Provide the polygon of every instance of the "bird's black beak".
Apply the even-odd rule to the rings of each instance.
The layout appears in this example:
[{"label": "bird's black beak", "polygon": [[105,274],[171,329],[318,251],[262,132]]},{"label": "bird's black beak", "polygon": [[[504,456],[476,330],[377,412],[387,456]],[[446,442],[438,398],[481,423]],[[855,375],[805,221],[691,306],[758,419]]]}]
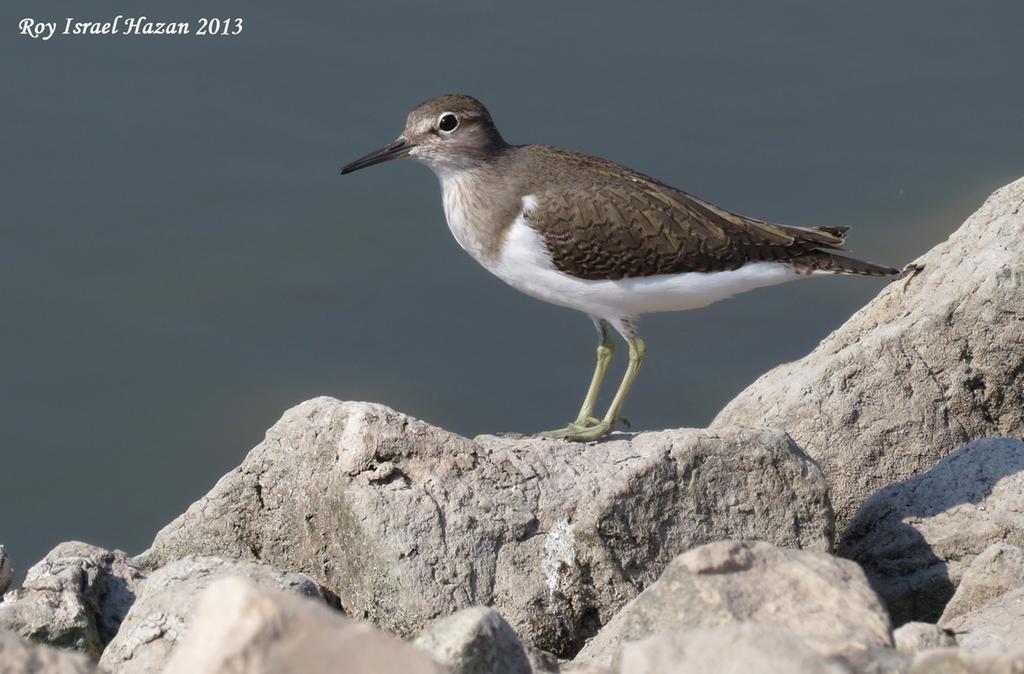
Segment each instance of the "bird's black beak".
[{"label": "bird's black beak", "polygon": [[406,156],[415,145],[400,137],[399,139],[382,148],[356,160],[341,168],[339,173],[342,175],[347,174],[366,167],[394,159]]}]

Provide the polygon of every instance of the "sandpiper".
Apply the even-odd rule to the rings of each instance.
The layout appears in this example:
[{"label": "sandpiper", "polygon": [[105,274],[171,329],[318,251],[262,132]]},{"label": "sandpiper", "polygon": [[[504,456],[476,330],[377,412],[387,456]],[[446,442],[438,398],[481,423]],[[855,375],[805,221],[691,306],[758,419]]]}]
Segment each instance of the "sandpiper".
[{"label": "sandpiper", "polygon": [[[445,95],[422,102],[408,116],[404,131],[394,142],[341,168],[341,175],[392,159],[407,157],[426,164],[439,178],[447,224],[459,245],[489,271],[521,292],[547,302],[584,312],[593,320],[599,335],[596,367],[578,416],[568,426],[541,435],[576,441],[594,441],[611,432],[646,355],[646,344],[638,337],[634,320],[641,314],[700,308],[748,290],[821,274],[897,275],[900,270],[835,254],[845,240],[846,227],[800,227],[775,224],[735,214],[650,177],[607,160],[549,146],[508,144],[500,135],[486,107],[467,95]],[[594,411],[601,384],[614,352],[609,326],[620,334],[628,346],[630,362],[605,416],[597,418]]]}]

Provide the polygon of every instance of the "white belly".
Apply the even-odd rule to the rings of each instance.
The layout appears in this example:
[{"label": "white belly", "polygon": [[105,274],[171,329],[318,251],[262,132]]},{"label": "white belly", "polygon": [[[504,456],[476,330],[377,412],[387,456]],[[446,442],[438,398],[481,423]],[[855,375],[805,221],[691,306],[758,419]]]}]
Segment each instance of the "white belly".
[{"label": "white belly", "polygon": [[490,270],[508,284],[535,298],[604,318],[626,318],[648,313],[696,309],[756,288],[774,285],[801,278],[788,265],[770,262],[751,262],[736,270],[719,272],[695,272],[613,280],[589,280],[577,278],[555,269],[540,235],[519,218],[508,233],[499,264]]}]

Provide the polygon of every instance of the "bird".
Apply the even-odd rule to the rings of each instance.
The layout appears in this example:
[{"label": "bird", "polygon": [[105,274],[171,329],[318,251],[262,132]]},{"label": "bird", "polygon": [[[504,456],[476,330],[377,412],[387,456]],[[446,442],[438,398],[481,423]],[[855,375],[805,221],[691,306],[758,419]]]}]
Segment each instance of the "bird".
[{"label": "bird", "polygon": [[[469,95],[449,94],[425,100],[409,112],[404,129],[395,141],[340,168],[343,175],[386,161],[408,157],[429,167],[439,180],[446,223],[458,244],[477,262],[507,284],[533,298],[589,315],[598,333],[596,365],[579,412],[568,425],[538,435],[578,442],[596,442],[610,433],[622,419],[623,406],[648,352],[635,326],[643,314],[696,309],[754,289],[825,274],[895,277],[901,270],[839,254],[849,228],[841,226],[789,226],[738,215],[642,173],[602,158],[546,145],[515,145],[505,142],[485,105]],[[628,348],[628,366],[604,416],[595,416],[599,391],[616,348],[610,331],[618,332]]]}]

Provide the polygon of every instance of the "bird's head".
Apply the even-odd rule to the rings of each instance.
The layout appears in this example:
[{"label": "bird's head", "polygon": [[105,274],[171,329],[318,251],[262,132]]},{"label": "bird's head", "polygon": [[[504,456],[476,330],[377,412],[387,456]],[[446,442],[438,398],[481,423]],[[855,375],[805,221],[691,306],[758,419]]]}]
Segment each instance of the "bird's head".
[{"label": "bird's head", "polygon": [[439,174],[472,168],[506,146],[487,110],[479,101],[467,95],[453,94],[433,98],[421,103],[409,113],[404,131],[394,142],[343,167],[339,173],[344,174],[392,159],[409,157],[426,164]]}]

